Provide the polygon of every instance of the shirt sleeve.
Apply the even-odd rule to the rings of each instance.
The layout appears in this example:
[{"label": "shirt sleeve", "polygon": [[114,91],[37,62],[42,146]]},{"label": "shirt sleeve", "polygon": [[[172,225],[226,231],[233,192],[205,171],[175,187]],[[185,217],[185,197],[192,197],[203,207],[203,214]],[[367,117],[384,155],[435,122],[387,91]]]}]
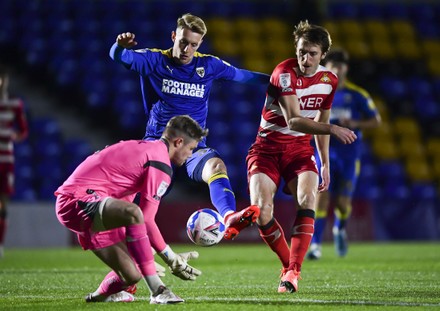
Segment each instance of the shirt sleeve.
[{"label": "shirt sleeve", "polygon": [[250,70],[236,68],[235,73],[235,74],[232,80],[236,82],[246,83],[253,84],[269,84],[270,78],[270,76],[266,74],[257,72],[249,71]]},{"label": "shirt sleeve", "polygon": [[282,66],[277,66],[274,70],[270,78],[270,83],[273,87],[272,86],[272,91],[276,90],[277,96],[283,96],[296,95],[296,89],[295,87],[297,78],[293,71],[289,71]]},{"label": "shirt sleeve", "polygon": [[143,213],[148,236],[154,249],[159,252],[165,248],[166,244],[164,239],[155,221],[156,216],[162,196],[166,193],[171,181],[171,175],[172,169],[168,164],[158,161],[149,161],[145,164],[146,166],[145,177],[143,185],[143,191],[141,192],[140,203],[140,207]]},{"label": "shirt sleeve", "polygon": [[128,50],[120,46],[116,43],[114,43],[111,48],[109,54],[110,57],[115,61],[122,64],[127,65],[125,66],[130,65],[133,61],[133,57],[132,52],[134,51]]},{"label": "shirt sleeve", "polygon": [[151,245],[157,252],[161,252],[166,247],[166,243],[160,230],[155,220],[159,205],[159,203],[148,201],[144,198],[141,198],[140,205],[144,205],[143,214],[148,236],[150,240]]},{"label": "shirt sleeve", "polygon": [[150,74],[153,70],[155,65],[155,59],[152,55],[152,52],[148,49],[140,49],[136,50],[126,49],[121,47],[116,43],[111,47],[109,55],[112,59],[118,63],[123,64],[127,68],[138,73],[143,76]]}]

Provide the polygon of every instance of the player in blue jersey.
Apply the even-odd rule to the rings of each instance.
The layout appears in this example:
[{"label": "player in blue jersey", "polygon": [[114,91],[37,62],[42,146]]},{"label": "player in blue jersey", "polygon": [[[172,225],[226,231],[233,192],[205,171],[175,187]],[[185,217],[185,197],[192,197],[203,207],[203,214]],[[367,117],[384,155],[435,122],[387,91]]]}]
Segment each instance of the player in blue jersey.
[{"label": "player in blue jersey", "polygon": [[[330,123],[350,128],[354,131],[358,139],[351,144],[343,144],[331,137],[329,151],[331,183],[328,191],[319,193],[317,199],[315,230],[307,257],[311,259],[319,259],[321,255],[321,244],[326,222],[327,215],[331,200],[335,199],[335,215],[333,227],[333,234],[336,252],[338,256],[345,256],[347,252],[347,241],[346,224],[351,212],[352,206],[351,202],[360,170],[361,144],[361,130],[378,127],[381,122],[380,116],[369,94],[363,89],[347,80],[349,57],[345,50],[336,48],[328,53],[324,61],[327,68],[337,74],[339,80],[331,110]],[[319,156],[317,156],[318,163],[319,165]]]},{"label": "player in blue jersey", "polygon": [[[127,32],[118,35],[115,44],[111,47],[110,55],[112,59],[139,74],[144,107],[148,120],[146,128],[145,139],[155,139],[159,138],[169,119],[177,115],[189,115],[205,128],[208,110],[208,101],[213,81],[218,79],[234,81],[244,83],[252,83],[269,84],[269,75],[237,68],[212,55],[200,54],[198,50],[207,31],[204,21],[200,18],[191,14],[185,14],[178,18],[176,30],[171,33],[173,47],[165,50],[148,48],[136,50],[131,49],[136,45],[135,34]],[[259,209],[254,205],[237,212],[235,198],[227,173],[226,165],[216,150],[209,148],[204,139],[186,164],[187,174],[193,181],[208,183],[212,203],[224,218],[227,228],[225,234],[225,239],[233,239],[241,230],[255,222],[259,215]]]}]

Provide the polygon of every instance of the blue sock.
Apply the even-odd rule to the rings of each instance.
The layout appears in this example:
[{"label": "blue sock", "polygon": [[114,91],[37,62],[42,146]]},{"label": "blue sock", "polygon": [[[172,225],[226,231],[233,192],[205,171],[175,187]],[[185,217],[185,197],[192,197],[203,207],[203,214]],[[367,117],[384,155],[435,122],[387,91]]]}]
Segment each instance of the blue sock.
[{"label": "blue sock", "polygon": [[334,226],[335,228],[336,226],[339,230],[344,229],[345,229],[346,225],[347,219],[341,219],[337,217],[335,217]]},{"label": "blue sock", "polygon": [[224,173],[217,173],[210,177],[208,183],[210,191],[211,202],[223,218],[226,212],[230,211],[235,212],[236,210],[236,205],[235,196],[230,184],[228,176]]},{"label": "blue sock", "polygon": [[321,244],[322,242],[323,234],[325,229],[327,216],[327,213],[321,213],[317,212],[317,213],[314,226],[314,232],[313,237],[311,243]]}]

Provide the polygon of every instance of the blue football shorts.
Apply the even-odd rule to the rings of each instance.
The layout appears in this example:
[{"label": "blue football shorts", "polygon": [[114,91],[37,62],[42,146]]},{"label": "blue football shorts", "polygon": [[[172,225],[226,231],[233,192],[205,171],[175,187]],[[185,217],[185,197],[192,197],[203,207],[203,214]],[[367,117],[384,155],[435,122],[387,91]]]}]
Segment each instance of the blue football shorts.
[{"label": "blue football shorts", "polygon": [[197,182],[203,182],[202,175],[203,169],[207,161],[212,158],[216,157],[221,158],[220,154],[216,150],[212,148],[206,147],[200,147],[195,150],[191,157],[187,159],[185,163],[187,174],[189,178]]}]

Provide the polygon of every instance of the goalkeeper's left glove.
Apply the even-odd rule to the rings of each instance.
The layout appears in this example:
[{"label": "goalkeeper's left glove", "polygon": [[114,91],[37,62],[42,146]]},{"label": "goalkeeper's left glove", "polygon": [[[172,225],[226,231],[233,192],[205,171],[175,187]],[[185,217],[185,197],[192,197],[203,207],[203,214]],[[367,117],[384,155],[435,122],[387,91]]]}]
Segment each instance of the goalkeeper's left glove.
[{"label": "goalkeeper's left glove", "polygon": [[174,253],[168,244],[162,252],[158,253],[159,255],[165,262],[169,267],[172,274],[184,280],[194,280],[203,273],[201,271],[193,267],[188,264],[188,260],[198,258],[199,254],[195,251],[180,253]]}]

